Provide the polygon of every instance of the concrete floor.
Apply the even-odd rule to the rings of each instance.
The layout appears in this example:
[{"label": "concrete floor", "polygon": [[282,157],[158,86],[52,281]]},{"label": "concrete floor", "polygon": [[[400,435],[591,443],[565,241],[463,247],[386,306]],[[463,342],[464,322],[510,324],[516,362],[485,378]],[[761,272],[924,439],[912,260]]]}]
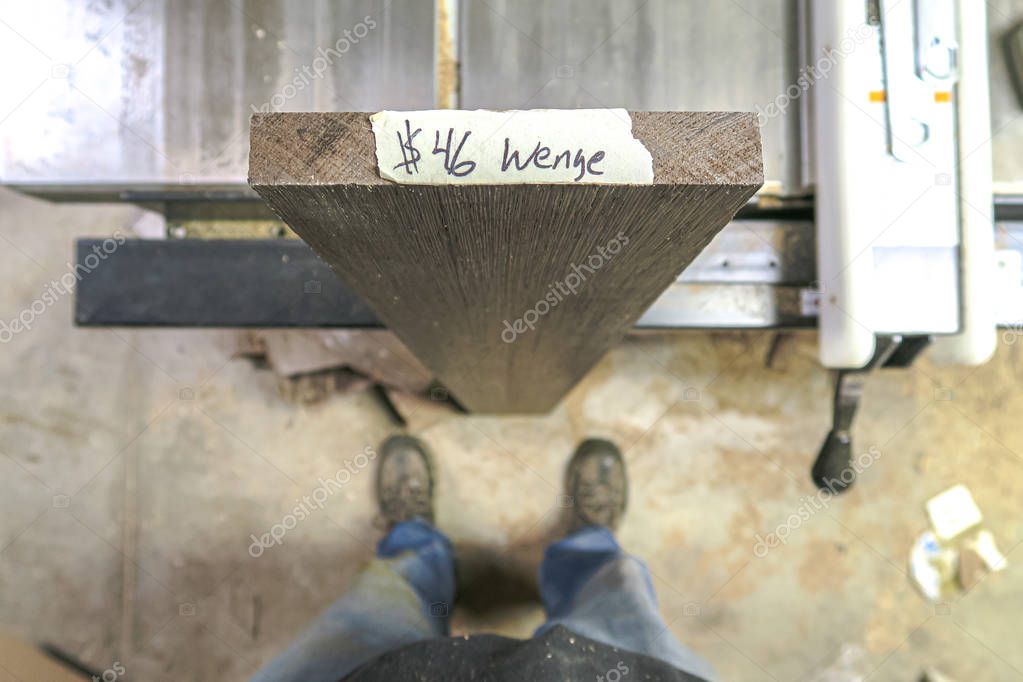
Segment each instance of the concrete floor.
[{"label": "concrete floor", "polygon": [[[853,491],[800,522],[786,543],[759,557],[753,545],[803,507],[815,492],[806,473],[828,424],[829,380],[816,363],[816,338],[810,332],[784,337],[768,370],[769,333],[685,334],[631,338],[608,355],[553,413],[543,418],[446,417],[416,432],[434,448],[440,469],[438,521],[464,553],[477,584],[486,583],[498,555],[511,583],[496,613],[464,608],[456,625],[523,636],[542,618],[535,604],[523,603],[545,538],[554,530],[562,467],[577,441],[592,434],[612,437],[626,452],[632,483],[631,507],[619,535],[626,548],[648,560],[665,614],[675,634],[708,657],[728,680],[913,680],[929,665],[959,680],[1023,680],[1019,625],[1023,594],[1023,536],[1023,442],[1020,345],[1008,337],[991,363],[979,368],[938,368],[925,360],[909,371],[887,371],[870,378],[855,432],[856,451],[881,453]],[[377,540],[368,467],[258,559],[249,555],[250,535],[263,533],[347,460],[396,431],[393,421],[369,391],[338,395],[313,406],[296,406],[281,399],[272,373],[230,356],[230,332],[81,330],[71,327],[71,296],[62,296],[0,350],[0,626],[27,637],[52,641],[103,671],[119,660],[132,681],[242,679],[279,649],[352,580]],[[141,212],[129,207],[52,205],[3,191],[0,195],[0,320],[9,321],[41,295],[48,282],[65,272],[74,236],[127,233]],[[945,605],[928,604],[910,586],[905,567],[911,542],[927,527],[923,501],[959,481],[969,485],[1009,560],[1009,568]],[[489,596],[474,588],[472,606]]]}]

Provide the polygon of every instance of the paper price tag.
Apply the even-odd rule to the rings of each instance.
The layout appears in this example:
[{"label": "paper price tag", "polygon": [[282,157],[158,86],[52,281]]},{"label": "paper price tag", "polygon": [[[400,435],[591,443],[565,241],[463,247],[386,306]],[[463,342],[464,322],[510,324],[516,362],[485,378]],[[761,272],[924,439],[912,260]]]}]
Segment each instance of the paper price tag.
[{"label": "paper price tag", "polygon": [[398,112],[383,111],[370,116],[375,142],[379,172],[383,178],[405,184],[653,184],[652,154],[632,135],[632,120],[625,109],[584,109],[579,110],[468,111],[442,110]]}]

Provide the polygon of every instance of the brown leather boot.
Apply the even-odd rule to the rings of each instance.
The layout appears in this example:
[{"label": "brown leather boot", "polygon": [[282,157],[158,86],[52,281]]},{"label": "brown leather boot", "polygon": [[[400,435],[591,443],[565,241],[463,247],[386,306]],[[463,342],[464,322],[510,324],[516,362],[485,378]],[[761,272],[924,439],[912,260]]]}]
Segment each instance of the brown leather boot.
[{"label": "brown leather boot", "polygon": [[401,522],[418,518],[433,523],[433,496],[434,482],[432,465],[426,448],[418,439],[408,436],[392,436],[381,445],[381,456],[377,467],[376,488],[380,513],[388,529]]},{"label": "brown leather boot", "polygon": [[615,530],[626,508],[628,493],[628,484],[624,460],[618,448],[610,441],[599,439],[588,439],[579,445],[567,468],[565,483],[566,494],[572,499],[572,530],[591,525],[599,525]]}]

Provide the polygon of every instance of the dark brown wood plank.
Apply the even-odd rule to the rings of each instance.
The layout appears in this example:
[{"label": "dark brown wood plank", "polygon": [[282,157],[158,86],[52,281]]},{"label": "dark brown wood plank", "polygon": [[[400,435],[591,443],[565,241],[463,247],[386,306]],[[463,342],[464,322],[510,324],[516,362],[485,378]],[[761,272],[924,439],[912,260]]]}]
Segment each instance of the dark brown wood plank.
[{"label": "dark brown wood plank", "polygon": [[[257,192],[377,314],[470,410],[488,412],[539,412],[549,410],[631,325],[763,183],[761,141],[753,114],[744,113],[633,112],[634,133],[653,154],[653,185],[399,185],[378,177],[374,141],[366,113],[260,114],[253,117],[249,182]],[[536,319],[522,334],[517,320]]]}]

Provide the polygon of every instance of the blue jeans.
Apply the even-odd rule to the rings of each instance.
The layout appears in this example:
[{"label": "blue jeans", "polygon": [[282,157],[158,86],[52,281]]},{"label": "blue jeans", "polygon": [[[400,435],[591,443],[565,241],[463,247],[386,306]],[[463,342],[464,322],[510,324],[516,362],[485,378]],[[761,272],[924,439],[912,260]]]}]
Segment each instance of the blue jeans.
[{"label": "blue jeans", "polygon": [[[326,610],[292,645],[253,677],[253,682],[336,682],[363,664],[388,651],[422,640],[449,635],[449,619],[455,596],[454,555],[450,541],[433,526],[418,520],[399,524],[378,544],[378,558],[361,574],[349,591]],[[718,678],[709,663],[678,642],[660,616],[654,589],[647,569],[641,561],[623,552],[608,528],[588,527],[548,546],[540,571],[540,592],[548,619],[536,633],[560,624],[578,634],[612,646],[660,659],[682,670],[713,681]]]}]

